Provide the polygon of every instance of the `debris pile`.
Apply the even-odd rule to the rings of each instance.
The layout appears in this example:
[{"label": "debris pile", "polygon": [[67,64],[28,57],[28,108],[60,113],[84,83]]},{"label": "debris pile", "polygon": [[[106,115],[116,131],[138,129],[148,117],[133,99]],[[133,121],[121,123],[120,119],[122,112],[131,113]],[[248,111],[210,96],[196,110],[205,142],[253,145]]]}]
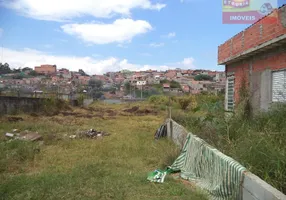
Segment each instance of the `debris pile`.
[{"label": "debris pile", "polygon": [[89,129],[91,130],[79,132],[77,135],[71,135],[68,137],[72,139],[79,138],[86,138],[95,139],[102,138],[103,136],[107,136],[111,135],[102,131],[98,131],[94,129]]},{"label": "debris pile", "polygon": [[7,120],[10,122],[14,122],[23,121],[25,120],[21,117],[7,117]]},{"label": "debris pile", "polygon": [[22,132],[18,132],[20,131],[17,129],[13,129],[12,133],[8,133],[8,131],[5,135],[7,138],[12,139],[28,141],[37,141],[42,139],[42,136],[37,132],[31,132],[26,130]]},{"label": "debris pile", "polygon": [[167,125],[165,124],[161,126],[160,127],[157,131],[156,130],[155,136],[154,136],[157,141],[159,138],[167,137]]}]

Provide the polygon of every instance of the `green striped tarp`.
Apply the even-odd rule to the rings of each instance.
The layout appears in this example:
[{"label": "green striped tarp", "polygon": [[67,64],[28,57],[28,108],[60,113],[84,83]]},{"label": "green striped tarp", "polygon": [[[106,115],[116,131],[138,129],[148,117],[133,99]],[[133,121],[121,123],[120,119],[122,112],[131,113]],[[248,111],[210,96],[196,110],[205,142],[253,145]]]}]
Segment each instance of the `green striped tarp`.
[{"label": "green striped tarp", "polygon": [[[240,191],[243,179],[243,174],[246,169],[241,165],[237,162],[231,158],[223,154],[216,149],[210,146],[205,142],[201,139],[194,135],[189,133],[186,138],[184,145],[179,156],[169,168],[174,171],[181,171],[181,178],[192,181],[196,183],[196,185],[206,190],[210,194],[210,198],[216,200],[240,199]],[[173,120],[174,125],[178,125]],[[174,131],[173,134],[177,134]]]}]

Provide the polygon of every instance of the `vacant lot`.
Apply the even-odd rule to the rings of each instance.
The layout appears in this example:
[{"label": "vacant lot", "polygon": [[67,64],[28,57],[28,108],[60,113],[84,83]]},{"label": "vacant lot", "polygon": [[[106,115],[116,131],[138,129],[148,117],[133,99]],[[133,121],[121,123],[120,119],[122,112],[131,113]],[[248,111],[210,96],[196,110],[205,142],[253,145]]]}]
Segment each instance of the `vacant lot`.
[{"label": "vacant lot", "polygon": [[[199,192],[175,179],[168,177],[164,184],[155,184],[147,182],[147,173],[159,167],[163,168],[172,162],[178,152],[172,142],[166,140],[154,141],[153,137],[155,131],[164,120],[165,113],[155,112],[150,108],[141,105],[139,110],[134,109],[124,110],[130,108],[125,105],[95,105],[90,109],[81,109],[71,110],[52,116],[20,115],[23,120],[10,120],[6,117],[0,118],[0,199],[78,199],[187,199],[205,199]],[[16,141],[7,142],[4,136],[5,132],[9,132],[13,129],[36,131],[44,137],[44,144]],[[111,134],[100,139],[78,138],[72,139],[68,136],[93,128]]]}]

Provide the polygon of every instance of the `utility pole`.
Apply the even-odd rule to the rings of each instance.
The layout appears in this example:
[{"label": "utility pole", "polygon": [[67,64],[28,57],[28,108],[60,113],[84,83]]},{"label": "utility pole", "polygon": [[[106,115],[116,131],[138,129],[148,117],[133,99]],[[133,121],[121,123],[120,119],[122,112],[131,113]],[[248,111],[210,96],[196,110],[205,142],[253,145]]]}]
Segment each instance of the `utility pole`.
[{"label": "utility pole", "polygon": [[2,43],[2,52],[1,59],[1,63],[3,63],[3,41]]}]

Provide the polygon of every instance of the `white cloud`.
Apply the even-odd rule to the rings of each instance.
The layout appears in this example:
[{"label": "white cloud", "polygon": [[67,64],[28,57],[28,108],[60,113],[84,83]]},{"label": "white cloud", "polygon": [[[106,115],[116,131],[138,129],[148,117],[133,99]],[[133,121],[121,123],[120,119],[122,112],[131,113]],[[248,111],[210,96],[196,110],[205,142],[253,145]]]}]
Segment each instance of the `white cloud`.
[{"label": "white cloud", "polygon": [[176,37],[176,33],[175,32],[171,32],[165,35],[161,35],[162,38],[166,38],[170,39]]},{"label": "white cloud", "polygon": [[131,10],[137,8],[153,10],[157,10],[159,11],[167,5],[159,3],[152,3],[151,0],[1,0],[0,3],[4,7],[12,9],[28,17],[41,20],[47,20],[58,21],[69,20],[73,18],[81,17],[87,15],[93,16],[99,18],[108,18],[116,15],[131,16]]},{"label": "white cloud", "polygon": [[2,36],[4,31],[1,27],[0,30],[0,39]]},{"label": "white cloud", "polygon": [[127,48],[129,47],[125,45],[120,43],[120,44],[117,45],[117,47],[123,48]]},{"label": "white cloud", "polygon": [[161,47],[165,45],[164,43],[151,43],[148,45],[155,48],[160,47]]},{"label": "white cloud", "polygon": [[76,36],[86,42],[97,44],[105,44],[117,42],[118,43],[129,42],[137,35],[143,34],[151,30],[152,30],[152,26],[147,22],[143,20],[123,19],[119,19],[110,24],[91,23],[87,24],[66,24],[61,27],[65,33]]},{"label": "white cloud", "polygon": [[182,62],[181,62],[178,64],[185,68],[185,67],[189,68],[187,67],[192,68],[194,68],[194,58],[190,57],[188,58],[184,58]]},{"label": "white cloud", "polygon": [[83,69],[86,73],[91,74],[102,74],[109,71],[118,71],[123,69],[136,70],[147,70],[149,69],[166,70],[169,68],[167,65],[142,65],[129,63],[127,59],[121,59],[113,57],[106,58],[102,59],[96,59],[92,57],[87,57],[65,56],[59,56],[48,54],[47,53],[27,48],[23,50],[15,50],[4,48],[3,51],[3,62],[7,62],[12,68],[27,67],[32,67],[37,66],[43,64],[56,64],[58,68],[67,68],[74,71],[78,71],[78,69]]},{"label": "white cloud", "polygon": [[162,38],[170,38],[168,39],[175,37],[176,35],[176,33],[175,32],[171,32],[165,35],[161,35]]},{"label": "white cloud", "polygon": [[176,33],[174,32],[172,32],[167,35],[168,38],[172,38],[176,36]]}]

